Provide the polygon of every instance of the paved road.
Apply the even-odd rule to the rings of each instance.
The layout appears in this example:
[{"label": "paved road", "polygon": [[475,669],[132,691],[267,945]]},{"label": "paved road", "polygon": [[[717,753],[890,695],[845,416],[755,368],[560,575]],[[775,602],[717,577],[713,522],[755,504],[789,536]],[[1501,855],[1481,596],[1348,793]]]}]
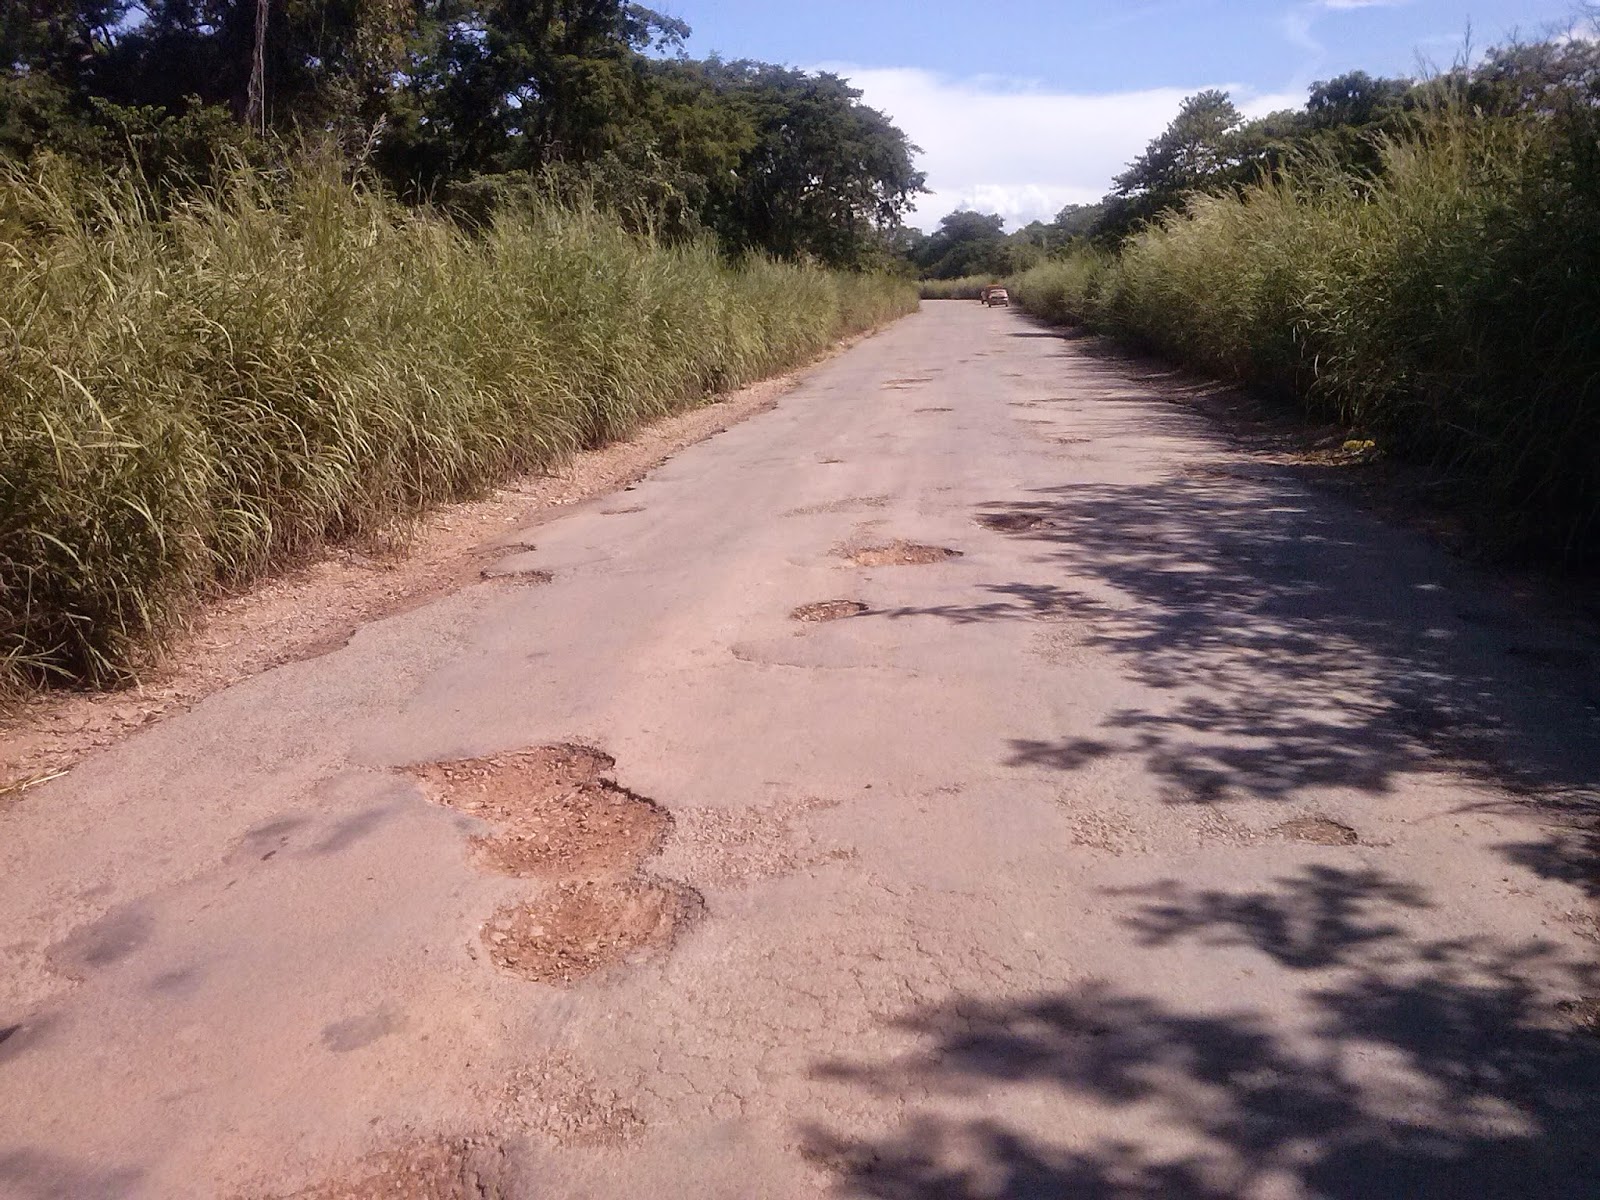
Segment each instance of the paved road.
[{"label": "paved road", "polygon": [[[1600,1040],[1596,1040],[1594,787],[1600,771],[1595,648],[1518,612],[1442,554],[1235,448],[1152,370],[1041,331],[1018,314],[938,303],[818,369],[774,410],[686,451],[638,486],[510,538],[497,578],[365,629],[345,649],[244,682],[32,792],[0,820],[0,1195],[47,1198],[236,1196],[767,1197],[1575,1197],[1600,1195]],[[842,621],[795,621],[795,607],[838,599],[866,606]],[[904,543],[960,553],[915,565],[863,565],[906,556]]]}]

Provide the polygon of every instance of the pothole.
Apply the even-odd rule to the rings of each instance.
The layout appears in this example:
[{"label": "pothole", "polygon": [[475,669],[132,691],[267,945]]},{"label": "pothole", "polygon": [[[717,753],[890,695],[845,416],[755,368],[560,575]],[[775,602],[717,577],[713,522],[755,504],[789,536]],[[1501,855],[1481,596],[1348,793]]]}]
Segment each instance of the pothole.
[{"label": "pothole", "polygon": [[979,524],[994,531],[1007,533],[1024,532],[1048,526],[1050,522],[1049,518],[1041,514],[1019,513],[983,514],[977,518]]},{"label": "pothole", "polygon": [[886,544],[862,547],[845,552],[847,557],[859,566],[872,567],[899,565],[927,565],[947,561],[961,556],[961,552],[952,549],[898,540]]},{"label": "pothole", "polygon": [[488,869],[515,876],[569,879],[631,874],[661,846],[671,827],[671,816],[665,809],[624,789],[608,777],[615,760],[600,751],[578,745],[557,745],[515,754],[426,765],[410,769],[434,801],[494,824],[496,832],[472,839],[475,854]]},{"label": "pothole", "polygon": [[904,390],[931,382],[933,377],[903,377],[888,380],[882,385],[884,389],[897,390]]},{"label": "pothole", "polygon": [[949,407],[919,407],[913,411],[920,414],[933,413],[946,413],[954,410]]},{"label": "pothole", "polygon": [[613,967],[639,964],[668,952],[680,931],[703,912],[703,899],[689,888],[659,880],[636,879],[620,881],[588,881],[556,885],[528,901],[505,907],[484,927],[482,939],[492,959],[503,968],[533,982],[571,984]]},{"label": "pothole", "polygon": [[819,623],[836,621],[869,612],[866,603],[850,600],[831,600],[802,605],[794,609],[790,615],[792,619],[803,622]]},{"label": "pothole", "polygon": [[640,513],[646,511],[645,506],[641,505],[634,505],[624,507],[601,510],[601,515],[623,515]]},{"label": "pothole", "polygon": [[549,571],[532,568],[522,568],[500,564],[495,564],[481,569],[480,577],[489,581],[500,581],[516,583],[532,586],[547,584],[553,581],[553,575]]},{"label": "pothole", "polygon": [[840,513],[866,508],[871,509],[886,507],[892,498],[887,495],[848,497],[796,508],[786,512],[783,516],[792,517]]},{"label": "pothole", "polygon": [[489,1138],[465,1137],[418,1144],[370,1156],[337,1177],[290,1194],[275,1193],[275,1200],[494,1200],[516,1194],[503,1146]]},{"label": "pothole", "polygon": [[1322,845],[1343,846],[1356,845],[1359,841],[1359,835],[1350,827],[1323,817],[1302,817],[1289,820],[1273,828],[1270,833],[1293,840]]}]

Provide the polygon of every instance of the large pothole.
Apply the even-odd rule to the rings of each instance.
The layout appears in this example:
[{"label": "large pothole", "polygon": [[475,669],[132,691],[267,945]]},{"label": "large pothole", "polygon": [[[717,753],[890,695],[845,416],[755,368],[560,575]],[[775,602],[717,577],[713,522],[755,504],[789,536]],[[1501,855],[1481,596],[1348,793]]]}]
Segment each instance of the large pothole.
[{"label": "large pothole", "polygon": [[484,928],[483,941],[492,959],[501,967],[536,983],[570,984],[612,967],[644,963],[669,951],[679,932],[703,911],[703,900],[690,888],[660,880],[632,879],[619,881],[588,881],[556,885],[527,901],[503,908]]},{"label": "large pothole", "polygon": [[961,551],[900,540],[888,543],[854,548],[844,552],[846,557],[859,566],[876,567],[899,565],[927,565],[947,561],[961,556]]},{"label": "large pothole", "polygon": [[568,880],[632,875],[644,861],[659,850],[672,824],[667,810],[620,787],[607,776],[615,764],[610,756],[585,746],[557,745],[515,754],[425,765],[410,770],[435,801],[495,825],[495,832],[473,838],[474,852],[486,868],[508,875]]},{"label": "large pothole", "polygon": [[792,619],[802,622],[813,623],[833,622],[869,612],[867,604],[859,601],[840,599],[806,604],[794,609],[790,615]]},{"label": "large pothole", "polygon": [[1356,845],[1359,841],[1359,836],[1353,828],[1322,816],[1309,816],[1291,819],[1275,827],[1271,832],[1281,837],[1319,845],[1343,846]]}]

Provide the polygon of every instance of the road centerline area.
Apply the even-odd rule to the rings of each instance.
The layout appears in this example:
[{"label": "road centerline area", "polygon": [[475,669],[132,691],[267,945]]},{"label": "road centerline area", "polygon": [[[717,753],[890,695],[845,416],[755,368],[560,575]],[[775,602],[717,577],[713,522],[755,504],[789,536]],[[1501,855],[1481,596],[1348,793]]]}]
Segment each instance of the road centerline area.
[{"label": "road centerline area", "polygon": [[94,757],[0,814],[0,1195],[23,1197],[1172,1197],[1581,1196],[1600,1178],[1594,845],[1582,828],[1600,778],[1600,719],[1587,658],[1570,633],[1513,610],[1440,549],[1245,455],[1148,367],[1004,309],[938,301],[815,369],[773,408],[677,454],[627,493],[539,524],[478,582],[362,629],[341,649],[246,680]]}]

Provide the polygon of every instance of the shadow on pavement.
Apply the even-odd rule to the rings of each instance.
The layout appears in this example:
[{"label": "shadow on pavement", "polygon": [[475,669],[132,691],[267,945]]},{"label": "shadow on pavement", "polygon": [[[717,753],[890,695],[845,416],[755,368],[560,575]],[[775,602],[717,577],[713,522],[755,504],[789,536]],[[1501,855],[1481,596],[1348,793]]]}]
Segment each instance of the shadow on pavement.
[{"label": "shadow on pavement", "polygon": [[[1011,1003],[958,1000],[908,1013],[896,1023],[917,1049],[882,1062],[828,1061],[816,1067],[819,1079],[873,1094],[922,1097],[934,1104],[882,1139],[812,1126],[804,1134],[807,1155],[834,1170],[839,1194],[899,1200],[1017,1200],[1045,1196],[1089,1200],[1221,1200],[1273,1196],[1373,1200],[1592,1196],[1600,1171],[1600,1038],[1578,1028],[1545,994],[1576,995],[1596,985],[1595,973],[1542,942],[1507,944],[1488,938],[1418,939],[1386,920],[1385,911],[1426,903],[1416,888],[1373,871],[1312,868],[1258,892],[1197,891],[1170,881],[1143,892],[1128,922],[1145,945],[1248,946],[1294,972],[1311,973],[1297,994],[1304,1018],[1269,1021],[1251,1012],[1181,1013],[1162,1001],[1091,983]],[[1090,1116],[1068,1128],[1011,1126],[993,1116],[995,1097],[1013,1088],[1033,1100],[1019,1111],[1046,1112],[1063,1097]]]},{"label": "shadow on pavement", "polygon": [[[917,1047],[897,1058],[825,1061],[816,1074],[839,1087],[909,1101],[906,1121],[885,1136],[814,1126],[805,1131],[808,1154],[834,1170],[840,1194],[897,1200],[1059,1197],[1116,1200],[1563,1198],[1600,1195],[1600,981],[1595,968],[1549,940],[1507,941],[1470,930],[1445,938],[1408,933],[1408,916],[1435,904],[1419,886],[1372,868],[1313,865],[1254,889],[1201,889],[1176,878],[1113,894],[1137,946],[1260,956],[1264,969],[1290,973],[1277,1010],[1183,1008],[1181,979],[1158,998],[1094,981],[1008,1003],[969,997],[907,1012],[895,1024]],[[1382,799],[1419,774],[1473,780],[1461,805],[1529,814],[1528,839],[1496,848],[1510,862],[1600,898],[1600,672],[1585,636],[1521,616],[1441,552],[1297,484],[1286,472],[1252,462],[1178,465],[1162,478],[1122,484],[1088,481],[985,506],[973,516],[1028,548],[1028,577],[991,584],[977,603],[893,609],[886,619],[1055,623],[1141,687],[1095,726],[996,748],[1012,768],[1073,774],[1111,756],[1130,756],[1162,782],[1170,804],[1289,803],[1328,788]]]},{"label": "shadow on pavement", "polygon": [[1029,547],[1036,577],[990,585],[981,603],[893,609],[891,619],[932,618],[950,622],[1049,621],[1070,628],[1079,643],[1112,655],[1122,673],[1143,685],[1141,703],[1111,712],[1091,735],[1014,739],[1003,753],[1009,766],[1071,772],[1109,755],[1135,755],[1179,803],[1295,799],[1311,788],[1353,789],[1381,798],[1406,775],[1449,770],[1489,786],[1469,803],[1536,810],[1550,834],[1504,851],[1522,866],[1600,894],[1593,823],[1600,805],[1600,675],[1582,639],[1522,618],[1463,583],[1460,566],[1423,544],[1258,467],[1249,475],[1194,468],[1154,482],[1122,485],[1092,483],[1041,489],[1028,501],[987,505],[975,516]]}]

